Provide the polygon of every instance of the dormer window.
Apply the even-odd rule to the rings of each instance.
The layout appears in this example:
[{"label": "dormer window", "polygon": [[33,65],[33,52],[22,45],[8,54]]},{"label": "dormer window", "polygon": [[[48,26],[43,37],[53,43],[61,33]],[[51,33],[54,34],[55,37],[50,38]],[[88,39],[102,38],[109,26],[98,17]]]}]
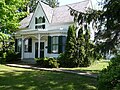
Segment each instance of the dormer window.
[{"label": "dormer window", "polygon": [[45,29],[45,17],[44,16],[42,17],[38,17],[40,18],[35,17],[35,29]]}]

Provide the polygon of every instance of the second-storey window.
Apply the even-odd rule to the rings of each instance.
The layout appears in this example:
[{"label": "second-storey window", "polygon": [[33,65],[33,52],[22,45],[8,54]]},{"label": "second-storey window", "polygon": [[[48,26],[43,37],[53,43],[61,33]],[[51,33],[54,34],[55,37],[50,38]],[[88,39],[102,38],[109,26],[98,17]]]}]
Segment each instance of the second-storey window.
[{"label": "second-storey window", "polygon": [[35,22],[36,26],[35,24],[35,29],[45,29],[45,17],[44,16],[42,17],[38,17],[40,18],[35,17]]}]

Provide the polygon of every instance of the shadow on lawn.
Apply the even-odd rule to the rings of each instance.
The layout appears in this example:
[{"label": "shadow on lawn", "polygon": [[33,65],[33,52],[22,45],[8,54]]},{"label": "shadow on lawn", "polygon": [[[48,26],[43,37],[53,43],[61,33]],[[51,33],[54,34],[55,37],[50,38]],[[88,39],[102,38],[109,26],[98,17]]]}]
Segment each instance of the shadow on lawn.
[{"label": "shadow on lawn", "polygon": [[74,74],[63,73],[43,71],[16,71],[12,70],[14,71],[0,71],[0,90],[96,90],[96,79],[83,76],[74,75]]}]

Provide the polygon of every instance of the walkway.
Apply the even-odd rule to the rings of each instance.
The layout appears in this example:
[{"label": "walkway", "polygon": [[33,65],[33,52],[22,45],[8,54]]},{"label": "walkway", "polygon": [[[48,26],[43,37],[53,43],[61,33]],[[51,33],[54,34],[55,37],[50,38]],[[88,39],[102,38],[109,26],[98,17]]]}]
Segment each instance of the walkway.
[{"label": "walkway", "polygon": [[97,78],[97,76],[98,75],[94,74],[83,72],[78,71],[80,72],[72,70],[65,70],[61,68],[41,68],[28,65],[24,65],[14,64],[6,64],[7,66],[14,67],[22,68],[29,69],[39,70],[48,71],[58,72],[71,73],[79,75],[86,76],[90,77]]}]

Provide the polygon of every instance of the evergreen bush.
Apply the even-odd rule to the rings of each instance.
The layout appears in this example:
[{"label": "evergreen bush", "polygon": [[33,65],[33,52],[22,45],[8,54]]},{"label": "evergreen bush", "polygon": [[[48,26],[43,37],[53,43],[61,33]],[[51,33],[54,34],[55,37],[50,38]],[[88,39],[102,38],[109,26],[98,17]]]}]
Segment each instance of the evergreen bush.
[{"label": "evergreen bush", "polygon": [[58,61],[54,58],[49,58],[45,57],[47,58],[35,58],[35,60],[37,64],[37,66],[39,66],[43,68],[58,68],[59,66],[59,65]]},{"label": "evergreen bush", "polygon": [[101,90],[120,90],[120,55],[117,55],[113,58],[112,58],[110,62],[108,67],[107,68],[102,70],[99,75],[98,78],[98,89]]}]

